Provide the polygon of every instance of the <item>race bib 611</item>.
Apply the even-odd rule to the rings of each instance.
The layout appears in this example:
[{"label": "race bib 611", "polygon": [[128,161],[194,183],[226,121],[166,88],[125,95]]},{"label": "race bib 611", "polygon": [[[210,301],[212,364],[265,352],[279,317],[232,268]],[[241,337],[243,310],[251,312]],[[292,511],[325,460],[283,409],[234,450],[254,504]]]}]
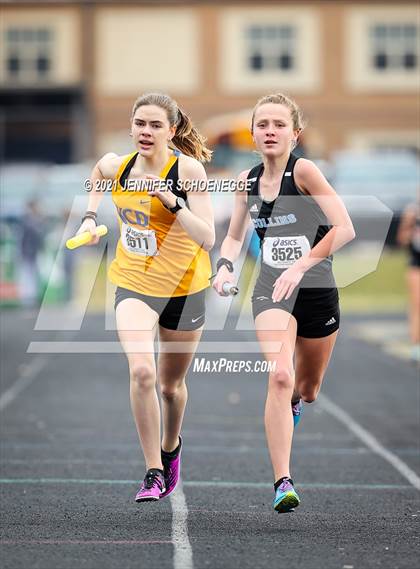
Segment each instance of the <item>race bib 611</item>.
[{"label": "race bib 611", "polygon": [[156,235],[154,230],[138,230],[127,224],[122,223],[121,228],[121,241],[124,247],[128,252],[143,256],[154,256],[158,254]]}]

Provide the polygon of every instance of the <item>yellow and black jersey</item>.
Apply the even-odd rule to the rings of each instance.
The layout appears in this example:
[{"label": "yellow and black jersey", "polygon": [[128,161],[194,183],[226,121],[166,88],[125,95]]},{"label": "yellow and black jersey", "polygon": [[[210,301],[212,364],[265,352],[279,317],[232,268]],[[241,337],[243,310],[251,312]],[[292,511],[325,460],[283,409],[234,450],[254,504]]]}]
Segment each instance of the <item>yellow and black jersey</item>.
[{"label": "yellow and black jersey", "polygon": [[[149,195],[147,191],[130,191],[126,184],[139,152],[134,152],[124,159],[117,173],[112,194],[118,217],[120,236],[116,250],[116,255],[109,268],[108,275],[114,285],[147,295],[158,297],[177,297],[196,293],[208,287],[211,267],[208,253],[195,243],[177,220],[175,215],[168,210],[157,197]],[[185,198],[187,197],[184,192],[177,190],[179,163],[179,152],[175,150],[160,174],[161,179],[171,180],[174,193]]]}]

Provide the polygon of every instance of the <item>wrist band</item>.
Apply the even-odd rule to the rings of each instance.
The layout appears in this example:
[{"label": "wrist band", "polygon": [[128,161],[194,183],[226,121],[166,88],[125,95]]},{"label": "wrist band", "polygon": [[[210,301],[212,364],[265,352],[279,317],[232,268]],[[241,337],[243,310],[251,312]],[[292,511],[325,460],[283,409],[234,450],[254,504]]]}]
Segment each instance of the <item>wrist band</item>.
[{"label": "wrist band", "polygon": [[95,212],[89,212],[89,211],[85,213],[85,214],[82,218],[82,223],[87,219],[92,219],[95,223],[96,227],[97,225],[97,216]]},{"label": "wrist band", "polygon": [[218,260],[216,265],[217,271],[222,267],[220,266],[226,266],[229,272],[231,273],[235,272],[234,271],[233,263],[228,259],[223,257]]}]

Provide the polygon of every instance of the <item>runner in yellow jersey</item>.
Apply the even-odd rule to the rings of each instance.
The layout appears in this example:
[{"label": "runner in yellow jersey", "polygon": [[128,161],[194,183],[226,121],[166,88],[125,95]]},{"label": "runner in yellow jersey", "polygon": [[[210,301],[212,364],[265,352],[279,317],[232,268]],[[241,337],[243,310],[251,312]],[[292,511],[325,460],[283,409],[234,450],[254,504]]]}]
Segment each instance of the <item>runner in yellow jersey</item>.
[{"label": "runner in yellow jersey", "polygon": [[[120,234],[115,257],[109,268],[109,278],[116,286],[115,306],[118,334],[129,364],[131,406],[146,464],[147,471],[136,497],[137,502],[158,500],[173,491],[179,478],[181,445],[180,432],[187,399],[185,377],[200,339],[205,317],[205,290],[208,286],[211,270],[208,252],[214,244],[214,223],[210,197],[205,189],[206,176],[202,163],[209,160],[211,153],[205,146],[203,138],[193,126],[190,119],[168,95],[152,93],[139,97],[134,105],[131,118],[131,131],[136,151],[126,156],[107,153],[94,167],[91,178],[92,190],[89,197],[88,208],[78,232],[90,231],[94,237],[89,245],[95,245],[99,239],[95,234],[97,209],[103,196],[103,179],[112,181],[112,196],[117,212]],[[170,353],[164,349],[160,351],[156,370],[153,348],[156,329],[161,343],[180,342],[182,352]],[[156,388],[159,382],[163,405],[163,435],[161,440],[159,403]],[[200,191],[186,191],[187,181],[190,188],[200,187]]]}]

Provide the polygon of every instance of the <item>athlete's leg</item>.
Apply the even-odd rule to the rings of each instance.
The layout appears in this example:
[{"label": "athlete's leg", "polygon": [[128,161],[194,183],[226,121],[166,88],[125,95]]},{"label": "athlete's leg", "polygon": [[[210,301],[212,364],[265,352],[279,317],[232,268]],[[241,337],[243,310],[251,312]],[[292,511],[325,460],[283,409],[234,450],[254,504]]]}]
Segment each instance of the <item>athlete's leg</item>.
[{"label": "athlete's leg", "polygon": [[319,393],[324,376],[326,370],[334,347],[338,332],[337,331],[323,338],[311,338],[297,337],[295,354],[296,378],[295,389],[292,400],[296,401],[300,396],[305,402],[310,403],[314,401]]},{"label": "athlete's leg", "polygon": [[[266,360],[275,362],[275,370],[269,373],[268,391],[265,409],[265,424],[268,446],[274,472],[274,477],[276,481],[283,477],[290,477],[290,458],[293,430],[293,420],[290,403],[294,386],[293,352],[295,348],[297,324],[295,318],[285,311],[277,309],[269,309],[257,315],[255,321],[256,333]],[[274,347],[266,345],[270,342]]]},{"label": "athlete's leg", "polygon": [[411,341],[413,345],[418,345],[420,342],[420,267],[416,267],[410,266],[408,269],[407,277],[409,296],[409,311],[410,333]]},{"label": "athlete's leg", "polygon": [[[200,339],[202,332],[202,328],[190,331],[170,330],[159,325],[159,339],[162,344],[159,351],[158,366],[158,381],[161,390],[163,409],[163,432],[162,449],[167,452],[173,451],[179,445],[179,437],[188,396],[185,378]],[[174,342],[181,351],[172,351],[170,345]]]},{"label": "athlete's leg", "polygon": [[153,349],[153,344],[158,314],[142,301],[134,298],[126,298],[119,303],[116,309],[116,319],[118,332],[121,343],[128,359],[130,383],[130,402],[140,441],[144,453],[147,469],[154,468],[163,469],[160,448],[160,411],[156,388],[156,373]]}]

